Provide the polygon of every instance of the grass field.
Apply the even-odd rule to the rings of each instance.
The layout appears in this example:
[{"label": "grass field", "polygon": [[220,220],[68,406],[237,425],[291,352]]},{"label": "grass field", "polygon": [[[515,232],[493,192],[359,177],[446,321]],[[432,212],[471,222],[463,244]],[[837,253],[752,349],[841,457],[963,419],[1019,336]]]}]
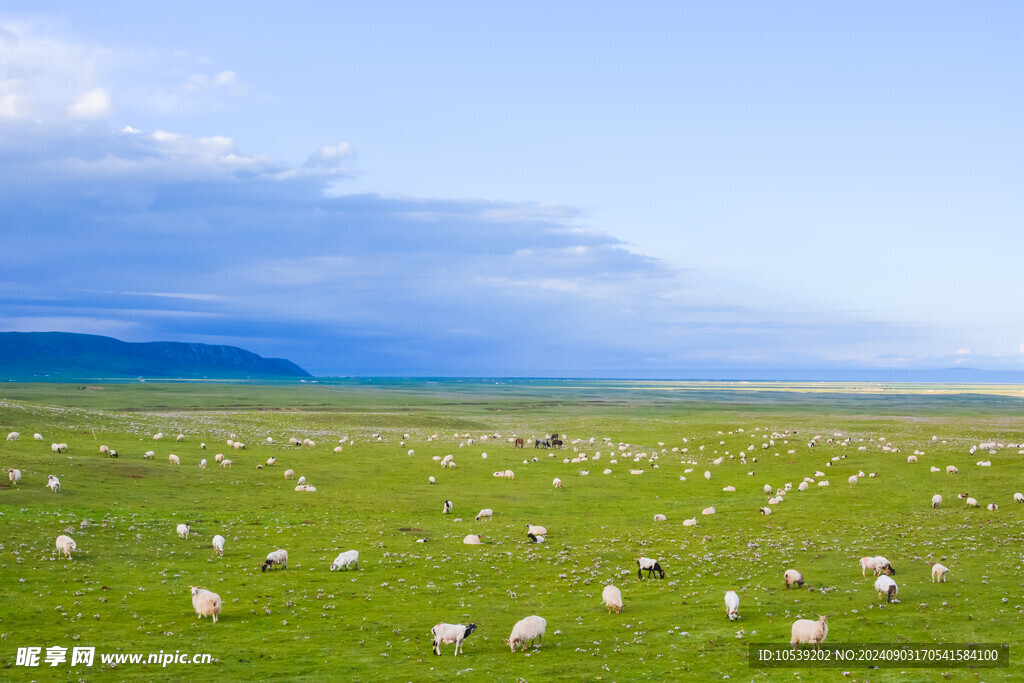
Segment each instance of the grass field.
[{"label": "grass field", "polygon": [[[9,384],[0,390],[0,433],[20,431],[19,441],[0,441],[0,467],[21,469],[21,484],[0,483],[0,678],[7,680],[268,679],[436,681],[655,680],[939,680],[1020,680],[1024,505],[1014,505],[1013,493],[1024,490],[1024,394],[1021,387],[620,382],[352,380],[312,384]],[[828,643],[1010,643],[1010,669],[848,669],[757,669],[746,664],[749,642],[788,642],[793,620],[829,614]],[[57,647],[96,647],[94,666],[17,666],[19,647]],[[899,604],[881,603],[857,561],[863,555],[885,555],[896,569]],[[440,621],[478,624],[459,657],[432,655],[430,628]],[[211,653],[214,664],[100,664],[100,653],[160,653]],[[504,642],[516,621],[533,613],[548,620],[542,647],[512,654]],[[195,617],[188,586],[203,585],[224,599],[219,623]],[[564,450],[512,449],[508,437],[531,439],[553,432],[565,435]],[[350,547],[360,551],[359,571],[329,572],[334,556]],[[637,579],[635,557],[659,558],[666,579]],[[610,581],[623,590],[625,610],[608,615],[600,591]],[[764,517],[764,484],[780,487],[791,481],[794,489]],[[290,553],[287,570],[259,571],[266,554],[281,547]],[[69,561],[57,556],[54,538],[70,534],[80,548]],[[739,621],[726,619],[722,594],[731,588],[740,594]],[[802,571],[805,588],[785,591],[781,574],[788,568]],[[950,566],[948,584],[931,584],[928,561]],[[282,475],[290,467],[318,490],[300,493]],[[548,527],[545,545],[528,544],[526,523]],[[210,539],[217,533],[227,538],[225,557],[214,557]],[[968,450],[983,440],[1004,444],[994,455]],[[49,473],[59,476],[63,489],[55,495],[44,486]],[[432,457],[452,454],[458,467],[444,470]],[[193,535],[181,541],[174,530],[181,521],[191,523]],[[981,509],[965,509],[961,491],[979,499]],[[490,523],[472,519],[485,506],[495,510]],[[468,533],[483,533],[480,547],[461,543]],[[316,447],[290,446],[289,437],[313,439]],[[216,452],[234,461],[231,469],[216,468]],[[225,445],[231,434],[247,445],[241,452]],[[68,442],[68,453],[52,454],[51,442]],[[118,450],[117,460],[100,455],[100,444]],[[806,476],[816,480],[805,493],[795,489]],[[512,469],[515,480],[493,478],[492,473]],[[938,511],[929,504],[935,492],[945,499]],[[454,501],[453,514],[441,514],[445,499]],[[847,483],[859,471],[878,475]],[[585,452],[588,462],[562,463]],[[277,465],[256,469],[272,455]],[[331,451],[346,436],[342,454]]]}]

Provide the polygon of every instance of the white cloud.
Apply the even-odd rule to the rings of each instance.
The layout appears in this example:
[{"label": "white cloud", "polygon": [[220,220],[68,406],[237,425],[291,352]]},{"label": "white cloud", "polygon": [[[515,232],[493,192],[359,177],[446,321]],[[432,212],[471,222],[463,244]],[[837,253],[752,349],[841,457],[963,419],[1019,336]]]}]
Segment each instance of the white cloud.
[{"label": "white cloud", "polygon": [[307,167],[338,167],[351,155],[352,151],[350,145],[346,142],[341,142],[336,145],[328,146],[323,147],[320,151],[310,156],[303,165]]},{"label": "white cloud", "polygon": [[112,112],[112,106],[109,94],[105,88],[98,88],[82,94],[75,98],[74,102],[68,108],[68,114],[74,118],[85,119],[97,118],[108,115]]},{"label": "white cloud", "polygon": [[1020,353],[1024,354],[1024,342],[1022,342],[1019,347]]},{"label": "white cloud", "polygon": [[208,74],[193,74],[181,85],[181,89],[192,94],[199,94],[211,91],[222,91],[234,96],[240,96],[248,93],[248,86],[242,82],[234,71],[224,70],[212,75]]},{"label": "white cloud", "polygon": [[956,351],[957,355],[962,356],[966,356],[971,355],[971,349],[967,348],[961,348]]}]

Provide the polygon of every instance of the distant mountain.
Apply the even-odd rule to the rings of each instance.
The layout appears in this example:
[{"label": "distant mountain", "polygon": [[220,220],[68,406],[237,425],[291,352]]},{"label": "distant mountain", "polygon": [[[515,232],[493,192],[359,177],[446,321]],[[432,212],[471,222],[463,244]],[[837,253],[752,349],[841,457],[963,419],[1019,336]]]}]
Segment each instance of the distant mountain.
[{"label": "distant mountain", "polygon": [[152,378],[224,379],[310,377],[309,373],[288,360],[264,358],[246,350],[233,346],[172,342],[131,343],[104,336],[59,332],[0,333],[0,380],[74,381],[83,379]]}]

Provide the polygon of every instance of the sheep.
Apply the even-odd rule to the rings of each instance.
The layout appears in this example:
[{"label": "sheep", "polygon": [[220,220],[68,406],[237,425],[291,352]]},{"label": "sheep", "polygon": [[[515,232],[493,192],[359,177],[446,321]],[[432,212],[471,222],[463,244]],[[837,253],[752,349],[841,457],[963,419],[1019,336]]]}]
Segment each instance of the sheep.
[{"label": "sheep", "polygon": [[802,573],[794,569],[787,569],[784,574],[784,578],[785,586],[787,590],[794,584],[802,588],[805,582]]},{"label": "sheep", "polygon": [[59,453],[66,452],[68,448],[67,444],[59,443],[51,443],[51,451],[54,453]]},{"label": "sheep", "polygon": [[856,485],[858,481],[858,477],[857,475],[853,475],[848,478],[848,482],[852,487],[852,485]]},{"label": "sheep", "polygon": [[220,463],[220,467],[223,468],[228,468],[232,466],[232,461],[229,459],[223,459]]},{"label": "sheep", "polygon": [[657,573],[662,580],[665,576],[665,573],[657,560],[640,556],[636,561],[638,565],[638,579],[643,579],[642,572],[644,570],[648,571],[648,578],[651,578],[652,573]]},{"label": "sheep", "polygon": [[946,470],[947,474],[958,474],[958,470],[955,466],[951,465],[950,465],[945,468],[947,469]]},{"label": "sheep", "polygon": [[737,592],[730,590],[725,593],[724,601],[725,599],[726,610],[728,618],[732,621],[738,618],[738,614],[739,598]]},{"label": "sheep", "polygon": [[769,507],[763,507],[759,509],[759,510],[762,515],[768,515],[772,514],[772,509]]},{"label": "sheep", "polygon": [[554,488],[559,488],[560,490],[563,486],[562,482],[558,477],[554,478],[552,484]]},{"label": "sheep", "polygon": [[468,626],[460,624],[450,624],[441,622],[434,626],[431,630],[433,637],[432,649],[435,654],[440,656],[440,644],[455,644],[455,656],[459,654],[460,649],[464,649],[464,641],[476,628],[476,623],[470,623]]},{"label": "sheep", "polygon": [[19,483],[21,478],[21,474],[20,470],[16,469],[8,469],[9,478],[10,482],[15,485]]},{"label": "sheep", "polygon": [[330,565],[330,571],[341,570],[343,569],[347,571],[350,566],[351,566],[353,570],[358,570],[358,564],[359,552],[356,550],[351,550],[340,553]]},{"label": "sheep", "polygon": [[162,440],[164,436],[162,432],[157,432],[159,433],[154,434],[152,438],[153,441],[157,441]]},{"label": "sheep", "polygon": [[74,540],[70,537],[66,535],[61,535],[57,537],[55,545],[57,550],[63,553],[66,558],[71,558],[71,552],[77,550],[77,546]]},{"label": "sheep", "polygon": [[508,479],[515,479],[514,474],[512,470],[506,470],[504,473],[504,477]]},{"label": "sheep", "polygon": [[343,447],[341,446],[337,446],[333,448],[333,453],[338,454],[344,453],[343,452]]},{"label": "sheep", "polygon": [[794,650],[799,643],[807,643],[813,645],[816,649],[820,649],[820,645],[825,639],[828,633],[827,616],[823,615],[816,621],[805,619],[800,619],[794,622],[791,631],[791,644]]},{"label": "sheep", "polygon": [[931,575],[931,582],[946,582],[946,576],[950,569],[939,563],[932,564]]},{"label": "sheep", "polygon": [[266,462],[266,466],[271,466],[275,465],[276,461],[275,457],[271,456]]},{"label": "sheep", "polygon": [[489,508],[486,508],[481,510],[475,518],[476,521],[480,521],[482,519],[491,520],[493,515],[493,510]]},{"label": "sheep", "polygon": [[294,489],[295,491],[310,492],[316,492],[317,490],[315,486],[307,484],[303,484],[301,485],[297,485]]},{"label": "sheep", "polygon": [[1024,503],[1024,494],[1017,492],[1016,494],[1015,492],[1013,497],[1015,502],[1020,503]]},{"label": "sheep", "polygon": [[547,535],[547,531],[545,527],[537,525],[526,524],[528,530],[528,534],[541,535]]},{"label": "sheep", "polygon": [[99,449],[100,454],[107,454],[110,450],[108,446],[104,445],[101,445]]},{"label": "sheep", "polygon": [[436,483],[436,480],[434,476],[429,476],[428,479],[428,483],[432,485]]},{"label": "sheep", "polygon": [[482,540],[482,534],[469,534],[463,539],[463,543],[469,545],[476,545],[481,544]]},{"label": "sheep", "polygon": [[702,514],[705,515],[712,515],[716,513],[715,506],[713,505],[709,507],[702,510]]},{"label": "sheep", "polygon": [[49,487],[52,492],[56,493],[60,491],[61,487],[59,479],[54,475],[48,475],[48,482],[46,486]]},{"label": "sheep", "polygon": [[301,485],[306,484],[306,477],[303,475],[304,476],[300,476],[297,482],[298,485]]},{"label": "sheep", "polygon": [[177,525],[177,533],[181,539],[187,539],[191,531],[190,525],[185,523]]},{"label": "sheep", "polygon": [[200,449],[202,450],[206,450],[207,447],[205,442],[201,442],[200,445]]},{"label": "sheep", "polygon": [[287,569],[288,552],[282,548],[269,553],[265,561],[262,565],[262,571],[265,572],[269,566],[272,570],[275,566],[279,566],[283,569]]},{"label": "sheep", "polygon": [[798,491],[807,491],[809,487],[809,486],[808,482],[804,481],[805,482],[801,482],[798,486]]},{"label": "sheep", "polygon": [[453,506],[452,501],[448,500],[444,500],[442,512],[445,514],[448,514],[452,512]]},{"label": "sheep", "polygon": [[241,450],[245,449],[245,444],[241,442],[234,442],[231,447],[237,450]]},{"label": "sheep", "polygon": [[225,538],[221,535],[215,535],[212,540],[212,544],[215,554],[219,556],[223,556],[224,552]]},{"label": "sheep", "polygon": [[190,586],[193,606],[200,620],[204,616],[211,616],[214,624],[216,623],[222,607],[222,601],[219,595],[205,589],[194,586]]},{"label": "sheep", "polygon": [[731,486],[727,486],[723,488],[723,492],[735,492],[735,487]]},{"label": "sheep", "polygon": [[875,582],[874,587],[878,594],[879,600],[885,595],[887,603],[892,602],[898,590],[898,587],[895,581],[886,575],[882,575]]},{"label": "sheep", "polygon": [[207,461],[204,457],[199,464],[199,468],[204,469],[206,469],[207,465]]},{"label": "sheep", "polygon": [[290,479],[294,478],[294,470],[290,469],[286,469],[284,473],[284,478],[286,479]]},{"label": "sheep", "polygon": [[177,442],[181,442],[185,441],[185,437],[186,438],[184,434],[179,433],[179,435],[177,435],[176,440]]},{"label": "sheep", "polygon": [[919,462],[916,455],[911,455],[907,457],[907,462],[911,464]]},{"label": "sheep", "polygon": [[711,475],[710,471],[705,471],[704,476],[704,477],[706,480],[710,480],[711,476]]},{"label": "sheep", "polygon": [[817,482],[818,487],[825,487],[830,485],[829,481],[827,480],[822,480]]},{"label": "sheep", "polygon": [[170,464],[175,465],[180,465],[180,459],[177,455],[173,454],[168,455],[169,462]]},{"label": "sheep", "polygon": [[510,646],[512,653],[516,651],[517,646],[522,646],[521,649],[525,650],[527,646],[525,642],[529,641],[532,647],[535,640],[542,641],[546,626],[546,620],[536,615],[532,615],[521,620],[516,623],[507,641]]},{"label": "sheep", "polygon": [[604,587],[602,594],[602,598],[607,608],[609,615],[613,610],[616,614],[621,613],[623,606],[622,595],[620,589],[613,585],[609,585]]},{"label": "sheep", "polygon": [[763,488],[765,494],[770,495],[773,493],[773,488],[770,484],[766,484]]},{"label": "sheep", "polygon": [[935,494],[932,498],[932,509],[938,509],[943,501],[941,494]]},{"label": "sheep", "polygon": [[930,472],[933,473],[937,473],[941,471],[940,468],[934,466],[930,466]]},{"label": "sheep", "polygon": [[155,451],[150,450],[144,453],[143,456],[144,459],[154,459],[155,457]]},{"label": "sheep", "polygon": [[695,517],[683,521],[683,526],[696,526],[697,524],[697,518]]},{"label": "sheep", "polygon": [[219,453],[215,455],[215,461],[219,463],[221,463],[224,459],[224,455]]},{"label": "sheep", "polygon": [[659,513],[654,515],[654,521],[657,522],[662,521],[666,521],[667,517],[663,514]]},{"label": "sheep", "polygon": [[994,511],[998,510],[998,506],[997,504],[993,502],[994,503],[989,503],[986,508],[990,511]]},{"label": "sheep", "polygon": [[36,433],[33,435],[33,439],[37,441],[43,441],[43,437],[40,433]]},{"label": "sheep", "polygon": [[976,499],[972,497],[968,497],[966,500],[966,507],[975,507],[975,508],[979,507],[979,503]]},{"label": "sheep", "polygon": [[544,543],[546,539],[544,535],[539,535],[528,533],[528,536],[531,542],[536,544],[540,544]]}]

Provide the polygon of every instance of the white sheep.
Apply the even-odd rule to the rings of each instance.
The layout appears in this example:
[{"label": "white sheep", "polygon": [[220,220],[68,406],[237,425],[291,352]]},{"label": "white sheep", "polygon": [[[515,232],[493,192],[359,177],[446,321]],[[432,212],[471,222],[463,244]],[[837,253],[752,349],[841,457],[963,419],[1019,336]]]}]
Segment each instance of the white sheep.
[{"label": "white sheep", "polygon": [[723,488],[723,492],[734,492],[736,491],[735,487],[731,486],[727,486]]},{"label": "white sheep", "polygon": [[294,470],[290,469],[286,469],[284,473],[284,478],[287,479],[292,479],[294,476]]},{"label": "white sheep", "polygon": [[939,508],[943,500],[941,494],[935,494],[932,498],[932,508],[935,509]]},{"label": "white sheep", "polygon": [[976,499],[972,497],[968,497],[966,500],[966,507],[975,507],[975,508],[979,507],[979,503]]},{"label": "white sheep", "polygon": [[772,509],[769,507],[763,507],[759,509],[759,510],[762,515],[768,515],[772,514]]},{"label": "white sheep", "polygon": [[552,484],[554,488],[563,488],[563,485],[561,479],[556,477],[555,479],[554,477]]},{"label": "white sheep", "polygon": [[229,459],[223,459],[220,463],[220,467],[223,468],[228,468],[232,466],[232,461]]},{"label": "white sheep", "polygon": [[455,656],[459,654],[460,649],[464,649],[464,641],[476,628],[476,624],[472,623],[467,626],[460,624],[450,624],[441,622],[434,626],[431,630],[433,637],[433,643],[432,647],[433,651],[436,655],[440,656],[440,644],[455,644]]},{"label": "white sheep", "polygon": [[207,447],[205,442],[201,442],[200,445],[200,449],[202,450],[206,450]]},{"label": "white sheep", "polygon": [[171,453],[168,457],[170,465],[171,464],[176,465],[180,465],[180,458],[176,455]]},{"label": "white sheep", "polygon": [[480,521],[482,519],[491,520],[493,515],[493,510],[489,508],[486,508],[481,510],[475,518],[476,521]]},{"label": "white sheep", "polygon": [[947,474],[958,474],[958,470],[955,466],[951,465],[950,465],[945,468],[947,469],[946,470]]},{"label": "white sheep", "polygon": [[892,602],[898,591],[898,587],[895,581],[887,575],[881,575],[876,581],[874,586],[880,600],[884,595],[887,602]]},{"label": "white sheep", "polygon": [[68,444],[64,443],[51,443],[51,451],[54,453],[58,453],[67,452],[68,448]]},{"label": "white sheep", "polygon": [[358,562],[359,554],[357,550],[351,550],[340,553],[330,565],[330,571],[341,570],[343,569],[347,571],[350,566],[351,566],[353,570],[358,570]]},{"label": "white sheep", "polygon": [[512,470],[506,470],[504,473],[504,478],[510,479],[514,479],[515,478],[514,473]]},{"label": "white sheep", "polygon": [[177,533],[181,539],[187,539],[191,531],[189,524],[182,523],[177,525]]},{"label": "white sheep", "polygon": [[933,473],[937,473],[941,471],[940,468],[939,468],[935,466],[930,466],[930,472]]},{"label": "white sheep", "polygon": [[537,544],[543,544],[546,539],[544,535],[527,534],[531,542]]},{"label": "white sheep", "polygon": [[1013,497],[1015,502],[1020,503],[1024,503],[1024,494],[1017,492],[1016,494],[1015,492]]},{"label": "white sheep", "polygon": [[710,480],[711,476],[711,475],[710,471],[705,471],[704,476],[704,477],[706,480]]},{"label": "white sheep", "polygon": [[725,601],[727,615],[731,622],[737,618],[738,618],[738,613],[739,599],[738,595],[735,591],[730,590],[725,593],[724,601]]},{"label": "white sheep", "polygon": [[696,526],[697,524],[697,519],[695,516],[694,518],[688,519],[683,521],[683,526]]},{"label": "white sheep", "polygon": [[539,535],[547,535],[547,531],[545,527],[537,525],[525,524],[528,530],[528,534]]},{"label": "white sheep", "polygon": [[61,535],[57,537],[55,545],[57,550],[63,553],[65,557],[70,558],[71,556],[71,552],[77,550],[77,546],[74,540],[70,537],[66,535]]},{"label": "white sheep", "polygon": [[763,488],[765,494],[769,495],[773,494],[773,488],[770,484],[766,484]]},{"label": "white sheep", "polygon": [[155,451],[150,450],[144,453],[143,456],[144,459],[154,459],[155,457]]},{"label": "white sheep", "polygon": [[799,587],[803,587],[805,582],[801,572],[794,569],[787,569],[784,574],[784,580],[786,589],[789,589],[791,585],[796,585]]},{"label": "white sheep", "polygon": [[190,587],[192,595],[192,604],[200,620],[204,616],[211,616],[214,624],[216,623],[222,607],[222,601],[219,595],[207,590],[194,586]]},{"label": "white sheep", "polygon": [[876,576],[882,574],[896,574],[890,562],[885,557],[879,556],[873,557],[864,557],[860,558],[860,563],[862,567],[862,576],[866,576],[866,571],[871,568]]},{"label": "white sheep", "polygon": [[907,457],[907,462],[912,464],[918,462],[917,456],[915,455],[911,455]]},{"label": "white sheep", "polygon": [[986,508],[990,511],[994,511],[998,510],[998,506],[997,504],[993,502],[994,503],[989,503]]},{"label": "white sheep", "polygon": [[344,453],[343,452],[343,447],[341,446],[337,446],[333,448],[333,453],[338,454]]},{"label": "white sheep", "polygon": [[179,433],[179,435],[177,435],[176,440],[178,442],[183,442],[186,438],[184,434]]},{"label": "white sheep", "polygon": [[857,475],[853,475],[848,478],[848,483],[851,485],[856,485],[858,481],[858,477]]},{"label": "white sheep", "polygon": [[432,485],[436,483],[436,480],[434,476],[429,476],[428,479],[428,483]]},{"label": "white sheep", "polygon": [[159,433],[154,434],[152,438],[153,441],[157,441],[161,440],[164,436],[162,432],[157,432]]},{"label": "white sheep", "polygon": [[306,484],[306,478],[304,475],[302,477],[301,475],[297,481],[297,484],[300,485]]},{"label": "white sheep", "polygon": [[799,643],[806,643],[814,645],[816,649],[820,649],[820,645],[825,639],[828,633],[827,616],[822,615],[817,621],[803,619],[797,620],[793,625],[791,631],[791,644],[794,650]]},{"label": "white sheep", "polygon": [[237,450],[241,450],[245,449],[245,444],[237,441],[232,444],[232,448],[233,448]]},{"label": "white sheep", "polygon": [[702,514],[705,515],[712,515],[716,513],[715,506],[713,505],[702,510]]},{"label": "white sheep", "polygon": [[950,570],[940,563],[936,563],[932,565],[931,574],[931,582],[946,582],[946,576]]},{"label": "white sheep", "polygon": [[822,480],[817,482],[818,487],[826,487],[830,485],[828,480]]},{"label": "white sheep", "polygon": [[43,437],[40,433],[36,433],[33,435],[33,439],[37,441],[43,441]]},{"label": "white sheep", "polygon": [[104,445],[101,445],[99,449],[100,454],[108,454],[109,450],[110,450],[108,446]]},{"label": "white sheep", "polygon": [[204,469],[206,469],[207,465],[207,461],[204,457],[199,464],[199,468]]},{"label": "white sheep", "polygon": [[798,491],[807,491],[809,487],[809,486],[808,482],[804,481],[798,485]]},{"label": "white sheep", "polygon": [[663,521],[667,521],[667,517],[663,514],[659,513],[654,515],[654,521],[656,522]]},{"label": "white sheep", "polygon": [[272,456],[266,460],[266,466],[274,466],[276,462],[276,458]]},{"label": "white sheep", "polygon": [[48,482],[46,486],[49,487],[52,492],[56,493],[60,491],[61,485],[59,479],[54,475],[48,475]]},{"label": "white sheep", "polygon": [[535,640],[542,642],[546,627],[546,620],[536,615],[532,615],[521,620],[516,623],[507,641],[510,646],[512,653],[516,651],[517,647],[521,645],[521,649],[526,650],[528,640],[531,647]]},{"label": "white sheep", "polygon": [[453,504],[451,500],[444,500],[442,512],[445,514],[451,513],[453,508]]},{"label": "white sheep", "polygon": [[223,556],[224,552],[225,538],[221,535],[215,535],[212,540],[212,544],[215,554],[219,556]]},{"label": "white sheep", "polygon": [[463,539],[463,543],[469,545],[477,545],[482,543],[482,534],[469,534]]},{"label": "white sheep", "polygon": [[604,587],[602,594],[602,598],[609,612],[622,613],[623,605],[622,595],[620,589],[613,585],[609,585]]},{"label": "white sheep", "polygon": [[316,492],[317,490],[315,486],[307,484],[297,485],[294,489],[295,491],[308,492]]},{"label": "white sheep", "polygon": [[262,565],[262,571],[265,572],[269,566],[272,570],[275,566],[279,566],[283,569],[287,569],[288,552],[282,548],[268,553],[265,561]]},{"label": "white sheep", "polygon": [[215,461],[219,463],[220,463],[224,460],[225,456],[219,453],[215,455]]},{"label": "white sheep", "polygon": [[648,571],[648,578],[651,578],[652,574],[657,573],[662,580],[665,576],[665,572],[661,567],[659,562],[655,559],[645,557],[641,557],[636,560],[638,567],[638,579],[643,579],[642,571]]},{"label": "white sheep", "polygon": [[20,470],[16,469],[8,469],[9,478],[10,482],[15,485],[19,483],[21,478],[21,474]]}]

